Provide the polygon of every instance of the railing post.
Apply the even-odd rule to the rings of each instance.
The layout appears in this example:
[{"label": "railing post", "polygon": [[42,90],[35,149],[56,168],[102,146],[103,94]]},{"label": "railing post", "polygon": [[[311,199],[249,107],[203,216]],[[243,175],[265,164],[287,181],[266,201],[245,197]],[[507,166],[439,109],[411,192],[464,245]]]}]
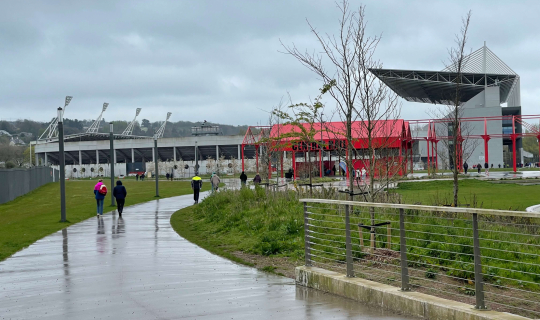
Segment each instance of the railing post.
[{"label": "railing post", "polygon": [[400,223],[400,243],[401,265],[401,291],[410,291],[409,282],[408,267],[406,247],[405,219],[404,211],[403,207],[399,209]]},{"label": "railing post", "polygon": [[479,239],[478,224],[478,218],[477,213],[473,213],[473,234],[474,256],[474,260],[475,282],[475,290],[476,304],[475,308],[481,310],[485,310],[486,308],[484,298],[484,296],[482,270],[481,256]]},{"label": "railing post", "polygon": [[345,225],[346,235],[346,255],[347,273],[347,277],[354,277],[353,265],[352,250],[351,238],[350,231],[350,207],[349,205],[345,205],[345,219],[346,227]]},{"label": "railing post", "polygon": [[308,215],[307,204],[308,203],[304,202],[304,219],[305,247],[305,266],[311,266],[311,258],[310,249],[309,236]]}]

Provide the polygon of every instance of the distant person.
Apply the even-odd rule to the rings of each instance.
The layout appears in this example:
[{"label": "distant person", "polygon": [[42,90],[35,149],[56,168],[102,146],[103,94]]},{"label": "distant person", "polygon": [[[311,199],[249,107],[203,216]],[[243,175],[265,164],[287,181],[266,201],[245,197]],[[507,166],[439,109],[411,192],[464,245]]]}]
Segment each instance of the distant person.
[{"label": "distant person", "polygon": [[141,181],[144,181],[145,175],[144,171],[143,174],[142,172],[140,179],[141,177]]},{"label": "distant person", "polygon": [[493,162],[490,167],[491,167],[492,170],[493,168]]},{"label": "distant person", "polygon": [[139,179],[139,175],[137,172],[136,174],[135,178],[136,176],[136,181],[140,180]]},{"label": "distant person", "polygon": [[254,184],[256,185],[260,184],[262,180],[259,174],[260,173],[257,173],[253,180]]},{"label": "distant person", "polygon": [[195,204],[198,204],[199,196],[200,189],[202,188],[202,179],[197,175],[195,175],[192,179],[191,184],[194,194],[194,198]]},{"label": "distant person", "polygon": [[248,180],[247,176],[243,170],[240,175],[241,184],[242,188],[244,186],[246,186],[247,178]]},{"label": "distant person", "polygon": [[484,164],[485,172],[486,176],[489,176],[489,164],[487,162]]},{"label": "distant person", "polygon": [[119,179],[116,183],[116,185],[113,190],[113,195],[116,199],[117,206],[117,210],[120,218],[121,217],[122,217],[123,210],[125,202],[125,197],[126,199],[127,193],[126,189],[122,184],[122,183]]},{"label": "distant person", "polygon": [[357,181],[357,182],[361,181],[361,173],[360,169],[356,169],[355,172],[355,177]]},{"label": "distant person", "polygon": [[212,187],[212,193],[214,193],[214,191],[217,191],[219,186],[220,180],[219,176],[214,172],[210,180]]},{"label": "distant person", "polygon": [[501,168],[501,164],[498,164],[498,168]]},{"label": "distant person", "polygon": [[482,166],[480,163],[478,164],[477,165],[478,174],[482,173],[481,172]]},{"label": "distant person", "polygon": [[97,216],[98,218],[103,215],[103,205],[105,197],[107,193],[107,189],[105,185],[104,183],[103,185],[102,179],[99,179],[97,184],[95,185],[94,190],[95,197],[97,204]]},{"label": "distant person", "polygon": [[334,164],[332,170],[333,172],[334,177],[336,174],[336,168]]},{"label": "distant person", "polygon": [[361,171],[361,179],[363,179],[367,178],[366,174],[367,172],[365,168],[362,168]]},{"label": "distant person", "polygon": [[166,180],[169,181],[170,174],[168,173],[166,173]]},{"label": "distant person", "polygon": [[468,170],[468,166],[467,162],[464,162],[463,166],[464,170],[464,172],[466,175]]}]

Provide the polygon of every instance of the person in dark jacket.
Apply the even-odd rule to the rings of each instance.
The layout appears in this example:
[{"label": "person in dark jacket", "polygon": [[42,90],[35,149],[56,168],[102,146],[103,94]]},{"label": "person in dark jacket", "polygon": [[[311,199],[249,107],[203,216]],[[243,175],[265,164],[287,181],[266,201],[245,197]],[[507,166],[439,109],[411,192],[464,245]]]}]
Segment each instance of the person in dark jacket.
[{"label": "person in dark jacket", "polygon": [[195,204],[198,204],[199,196],[200,189],[202,188],[202,179],[198,176],[197,175],[193,177],[191,182],[191,186],[194,192],[194,198]]},{"label": "person in dark jacket", "polygon": [[136,181],[140,180],[139,179],[139,175],[137,172],[136,177]]},{"label": "person in dark jacket", "polygon": [[258,172],[253,180],[254,184],[256,185],[260,184],[262,180],[259,174]]},{"label": "person in dark jacket", "polygon": [[247,180],[247,176],[243,170],[240,176],[241,184],[242,187],[246,185]]},{"label": "person in dark jacket", "polygon": [[489,176],[489,165],[486,161],[484,165],[485,171],[486,176]]},{"label": "person in dark jacket", "polygon": [[143,172],[140,177],[141,181],[144,181],[145,175],[145,173]]},{"label": "person in dark jacket", "polygon": [[468,166],[467,162],[464,162],[463,166],[464,170],[464,172],[466,175],[468,170]]},{"label": "person in dark jacket", "polygon": [[478,164],[477,165],[478,174],[482,173],[481,172],[482,166],[480,163]]},{"label": "person in dark jacket", "polygon": [[169,173],[166,173],[166,178],[168,182],[170,175]]},{"label": "person in dark jacket", "polygon": [[121,184],[123,183],[119,180],[118,180],[114,189],[113,190],[113,195],[116,199],[117,206],[117,210],[119,214],[120,217],[122,217],[123,209],[125,203],[125,199],[127,195],[127,193],[126,188]]}]

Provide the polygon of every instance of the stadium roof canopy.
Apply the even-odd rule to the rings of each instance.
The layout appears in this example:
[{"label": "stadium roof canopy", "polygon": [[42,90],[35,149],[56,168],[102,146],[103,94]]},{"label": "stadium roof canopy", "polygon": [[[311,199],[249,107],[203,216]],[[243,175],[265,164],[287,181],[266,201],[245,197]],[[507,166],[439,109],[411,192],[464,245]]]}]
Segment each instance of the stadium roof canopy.
[{"label": "stadium roof canopy", "polygon": [[431,71],[384,69],[370,69],[371,72],[400,96],[408,101],[438,104],[451,104],[454,99],[457,85],[460,82],[460,103],[465,103],[480,92],[484,91],[485,87],[499,87],[500,93],[500,103],[509,102],[509,105],[520,105],[520,93],[519,76],[490,50],[485,45],[466,57],[459,78],[456,66],[451,64],[442,71]]},{"label": "stadium roof canopy", "polygon": [[[108,140],[110,139],[109,133],[81,133],[79,134],[66,135],[63,140],[66,142],[91,141]],[[118,134],[114,134],[114,140],[137,139],[153,139],[153,137],[141,136],[126,135]],[[58,142],[58,136],[50,139],[45,139],[39,140],[40,143],[47,142]]]}]

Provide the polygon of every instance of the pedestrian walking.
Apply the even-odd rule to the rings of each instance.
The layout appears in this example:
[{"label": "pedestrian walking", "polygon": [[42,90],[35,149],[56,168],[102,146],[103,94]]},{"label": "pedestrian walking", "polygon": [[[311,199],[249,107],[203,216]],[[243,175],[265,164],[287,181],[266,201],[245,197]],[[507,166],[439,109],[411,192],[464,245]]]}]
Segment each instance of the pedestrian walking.
[{"label": "pedestrian walking", "polygon": [[198,204],[199,196],[200,189],[202,188],[202,179],[197,175],[192,178],[191,185],[192,188],[194,193],[194,198],[195,204]]},{"label": "pedestrian walking", "polygon": [[145,175],[144,171],[143,174],[142,172],[140,179],[141,177],[141,181],[144,181]]},{"label": "pedestrian walking", "polygon": [[168,182],[169,180],[170,174],[168,173],[166,173],[166,178]]},{"label": "pedestrian walking", "polygon": [[486,176],[489,176],[489,165],[486,161],[484,165],[485,171]]},{"label": "pedestrian walking", "polygon": [[482,166],[479,162],[476,167],[477,167],[478,173],[479,175],[481,172]]},{"label": "pedestrian walking", "polygon": [[355,177],[358,183],[359,182],[361,181],[361,173],[360,169],[356,169],[355,172]]},{"label": "pedestrian walking", "polygon": [[255,185],[259,185],[260,184],[262,180],[259,174],[260,173],[257,173],[253,180],[253,181]]},{"label": "pedestrian walking", "polygon": [[139,179],[139,175],[140,174],[136,173],[136,181],[140,180]]},{"label": "pedestrian walking", "polygon": [[361,179],[365,179],[366,178],[366,174],[367,172],[365,168],[362,168],[361,171]]},{"label": "pedestrian walking", "polygon": [[241,184],[242,187],[246,186],[247,178],[247,176],[243,170],[240,176]]},{"label": "pedestrian walking", "polygon": [[215,190],[217,192],[219,186],[220,180],[219,176],[214,172],[210,180],[212,187],[212,192],[213,194]]},{"label": "pedestrian walking", "polygon": [[107,193],[107,189],[105,185],[102,181],[104,180],[100,179],[99,179],[97,184],[95,185],[94,190],[95,197],[97,204],[97,216],[98,218],[103,215],[103,206],[105,197]]},{"label": "pedestrian walking", "polygon": [[468,166],[467,162],[464,162],[463,166],[464,170],[464,172],[466,175],[468,170]]},{"label": "pedestrian walking", "polygon": [[127,191],[120,180],[116,181],[116,185],[113,190],[113,195],[116,199],[117,206],[117,210],[119,214],[119,217],[122,217],[123,209],[125,203],[125,199],[127,195]]}]

